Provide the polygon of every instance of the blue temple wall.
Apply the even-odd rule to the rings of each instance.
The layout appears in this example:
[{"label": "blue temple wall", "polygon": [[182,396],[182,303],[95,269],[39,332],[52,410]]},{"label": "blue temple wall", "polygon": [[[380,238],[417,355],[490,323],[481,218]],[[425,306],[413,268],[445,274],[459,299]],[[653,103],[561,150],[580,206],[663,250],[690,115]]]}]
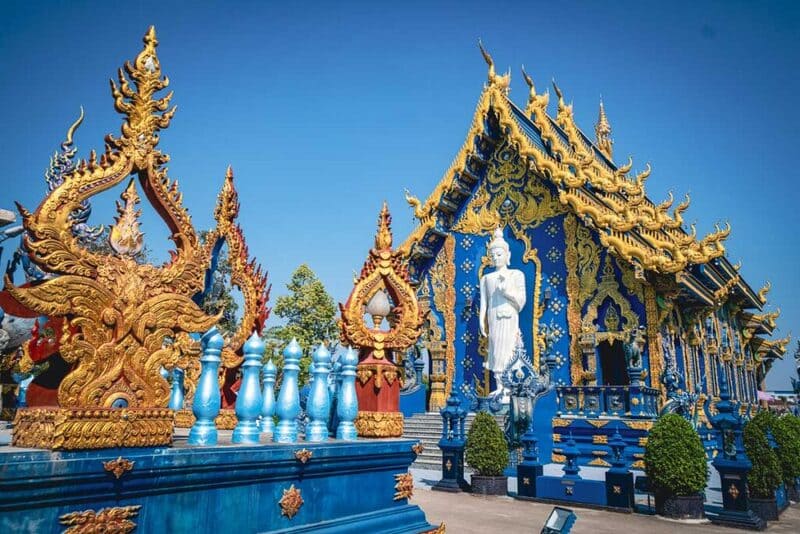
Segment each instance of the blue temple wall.
[{"label": "blue temple wall", "polygon": [[[130,519],[136,526],[136,532],[169,533],[224,532],[324,532],[328,533],[401,532],[416,533],[432,529],[421,509],[397,495],[396,475],[406,473],[415,456],[411,449],[413,440],[360,440],[355,442],[300,443],[283,445],[150,448],[55,452],[8,448],[0,453],[0,532],[58,533],[67,529],[58,519],[65,514],[108,508],[141,506]],[[299,490],[303,503],[292,518],[282,513],[281,499],[292,486]],[[102,463],[122,457],[133,462],[131,470],[116,478]],[[307,463],[302,463],[294,456],[296,451],[304,448],[313,453]]]}]

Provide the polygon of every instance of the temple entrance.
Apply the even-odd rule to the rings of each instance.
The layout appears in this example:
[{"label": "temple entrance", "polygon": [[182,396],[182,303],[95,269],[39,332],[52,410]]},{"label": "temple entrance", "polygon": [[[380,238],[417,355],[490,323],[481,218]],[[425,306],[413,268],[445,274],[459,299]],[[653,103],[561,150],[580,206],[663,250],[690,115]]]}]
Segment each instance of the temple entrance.
[{"label": "temple entrance", "polygon": [[598,346],[602,383],[604,385],[629,385],[629,379],[623,347],[623,343],[618,341],[612,344],[607,341],[603,341]]}]

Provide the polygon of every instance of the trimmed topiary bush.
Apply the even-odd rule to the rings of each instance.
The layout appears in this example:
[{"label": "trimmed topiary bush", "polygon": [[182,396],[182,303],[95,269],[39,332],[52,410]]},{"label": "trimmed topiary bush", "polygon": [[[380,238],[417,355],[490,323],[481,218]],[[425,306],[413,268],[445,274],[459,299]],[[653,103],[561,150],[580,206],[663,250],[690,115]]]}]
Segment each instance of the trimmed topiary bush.
[{"label": "trimmed topiary bush", "polygon": [[509,461],[509,454],[506,440],[501,429],[493,417],[488,412],[479,412],[475,418],[468,433],[465,448],[466,462],[482,476],[501,476]]},{"label": "trimmed topiary bush", "polygon": [[699,436],[689,422],[678,414],[666,414],[658,419],[650,431],[645,449],[646,474],[656,493],[668,496],[689,496],[697,494],[705,488],[708,473],[705,452]]},{"label": "trimmed topiary bush", "polygon": [[789,486],[794,486],[796,477],[800,477],[800,421],[795,417],[791,415],[785,415],[775,419],[772,425],[772,433],[778,448],[776,452],[781,469],[783,481]]},{"label": "trimmed topiary bush", "polygon": [[768,440],[767,433],[775,416],[763,409],[752,419],[745,424],[743,436],[746,454],[753,466],[748,475],[748,483],[751,496],[760,499],[772,499],[775,495],[775,490],[782,482],[781,467],[777,455],[770,445]]}]

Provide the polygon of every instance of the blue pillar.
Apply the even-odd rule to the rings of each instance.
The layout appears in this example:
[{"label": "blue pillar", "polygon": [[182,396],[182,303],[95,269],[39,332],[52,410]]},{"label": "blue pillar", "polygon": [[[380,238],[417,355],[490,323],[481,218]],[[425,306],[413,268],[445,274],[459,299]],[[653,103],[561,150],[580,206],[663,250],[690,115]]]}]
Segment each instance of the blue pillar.
[{"label": "blue pillar", "polygon": [[276,379],[277,370],[275,365],[271,359],[262,367],[263,383],[262,402],[260,426],[262,432],[273,434],[275,430],[275,426],[273,418],[275,411],[275,402],[274,387]]},{"label": "blue pillar", "polygon": [[342,381],[337,393],[337,413],[338,423],[336,433],[336,439],[352,441],[357,440],[357,433],[354,422],[358,412],[358,404],[355,385],[356,367],[358,363],[358,357],[356,353],[352,348],[348,348],[345,354],[341,356],[342,365],[340,376]]},{"label": "blue pillar", "polygon": [[442,452],[442,478],[431,488],[435,490],[451,492],[469,491],[469,486],[464,477],[464,453],[465,445],[464,422],[466,418],[466,412],[461,406],[461,400],[453,387],[446,403],[446,407],[439,410],[442,418],[442,437],[438,444]]},{"label": "blue pillar", "polygon": [[168,407],[173,410],[179,410],[183,408],[185,399],[184,394],[184,371],[176,366],[172,371],[172,376],[171,393]]},{"label": "blue pillar", "polygon": [[237,421],[232,437],[232,443],[257,444],[259,440],[259,432],[257,421],[263,404],[259,381],[259,373],[265,345],[255,331],[244,345],[244,361],[242,365],[242,379],[235,406]]},{"label": "blue pillar", "polygon": [[279,420],[272,440],[279,443],[295,443],[298,437],[297,426],[297,418],[300,412],[300,405],[298,384],[299,364],[302,354],[302,349],[294,338],[284,351],[284,361],[282,383],[276,405],[276,410]]},{"label": "blue pillar", "polygon": [[324,441],[328,439],[328,418],[330,414],[330,396],[328,386],[328,376],[330,372],[330,364],[331,356],[324,344],[320,344],[313,356],[313,381],[307,405],[307,412],[311,420],[306,430],[306,440],[313,442]]},{"label": "blue pillar", "polygon": [[193,411],[196,420],[189,433],[188,444],[204,446],[217,444],[218,435],[214,420],[219,413],[221,402],[218,378],[218,371],[221,360],[220,356],[224,343],[224,339],[215,326],[203,335],[202,343],[204,347],[201,359],[201,373],[194,396]]},{"label": "blue pillar", "polygon": [[567,479],[578,480],[581,479],[579,473],[580,469],[577,462],[577,458],[581,454],[574,440],[571,431],[568,440],[563,450],[563,453],[566,459],[563,469],[565,474],[562,478]]},{"label": "blue pillar", "polygon": [[634,508],[634,485],[633,474],[629,469],[624,455],[625,443],[617,429],[608,444],[612,451],[612,456],[611,461],[612,467],[606,471],[605,475],[606,491],[606,503],[608,506],[624,508],[631,510]]}]

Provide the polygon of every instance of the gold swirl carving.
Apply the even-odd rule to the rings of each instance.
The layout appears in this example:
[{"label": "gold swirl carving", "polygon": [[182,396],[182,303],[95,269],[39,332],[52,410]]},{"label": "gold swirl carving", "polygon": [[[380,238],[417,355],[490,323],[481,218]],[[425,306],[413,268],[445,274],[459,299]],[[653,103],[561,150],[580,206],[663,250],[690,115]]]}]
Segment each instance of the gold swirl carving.
[{"label": "gold swirl carving", "polygon": [[132,470],[135,462],[127,459],[121,458],[121,456],[114,460],[103,462],[104,471],[112,473],[118,480],[125,473]]},{"label": "gold swirl carving", "polygon": [[[238,422],[234,409],[222,409],[214,420],[216,428],[220,430],[233,430]],[[187,409],[175,410],[174,425],[177,428],[191,428],[194,424],[196,419],[191,408]]]},{"label": "gold swirl carving", "polygon": [[[645,287],[645,307],[647,322],[647,337],[651,378],[650,382],[653,387],[659,387],[663,369],[663,358],[660,334],[660,328],[658,308],[656,300],[656,292],[654,288],[649,285]],[[664,403],[666,399],[666,392],[664,388],[661,388],[661,399]]]},{"label": "gold swirl carving", "polygon": [[[160,131],[168,127],[176,109],[170,107],[171,92],[162,98],[154,96],[169,84],[161,72],[155,30],[151,27],[145,36],[143,50],[119,72],[119,85],[111,82],[115,108],[125,117],[120,137],[106,136],[106,152],[98,159],[94,151],[54,188],[32,214],[20,206],[29,256],[38,267],[57,276],[35,286],[16,288],[6,279],[7,290],[19,303],[43,315],[66,318],[60,342],[60,354],[72,367],[58,387],[58,404],[62,411],[25,415],[14,432],[16,442],[50,443],[58,448],[121,446],[159,445],[171,442],[172,412],[157,410],[167,405],[170,389],[160,370],[181,366],[187,370],[187,388],[191,394],[197,372],[197,343],[191,341],[188,334],[208,330],[219,318],[205,313],[192,299],[204,288],[205,272],[210,264],[210,247],[201,247],[176,182],[169,180],[165,165],[170,157],[157,149]],[[140,198],[134,180],[128,184],[117,207],[118,216],[110,234],[111,254],[87,249],[73,236],[71,215],[84,201],[123,182],[129,175],[136,175],[144,194],[168,227],[175,248],[168,263],[157,267],[135,261],[143,243],[138,224]],[[252,331],[256,316],[265,317],[265,281],[256,265],[248,261],[240,232],[229,231],[232,260],[248,263],[242,268],[234,267],[234,284],[240,284],[246,300],[247,336]],[[216,214],[218,227],[230,227],[238,207],[234,194],[224,188]],[[252,297],[240,278],[247,277],[258,296]],[[21,435],[37,424],[38,435]],[[48,436],[40,434],[45,426],[56,433]]]},{"label": "gold swirl carving", "polygon": [[625,323],[621,331],[630,331],[638,328],[639,322],[638,316],[634,313],[628,300],[621,293],[611,262],[610,256],[607,254],[605,258],[601,280],[594,295],[588,305],[586,314],[582,320],[582,330],[587,331],[596,330],[597,326],[595,323],[598,318],[598,312],[599,308],[606,299],[609,299],[620,308],[621,316]]},{"label": "gold swirl carving", "polygon": [[403,434],[403,414],[400,412],[385,412],[359,411],[355,421],[355,426],[359,437],[373,437],[377,438],[396,437],[401,437]]},{"label": "gold swirl carving", "polygon": [[[371,250],[346,304],[340,304],[341,318],[339,322],[342,342],[348,346],[359,347],[363,353],[368,350],[374,358],[383,359],[390,350],[402,351],[414,344],[420,336],[425,319],[418,302],[415,291],[411,286],[409,280],[407,263],[400,252],[392,251],[391,216],[385,202],[378,220],[378,228],[375,238],[375,246]],[[365,307],[379,291],[385,291],[394,305],[389,318],[390,329],[386,331],[366,324],[363,317]]]},{"label": "gold swirl carving", "polygon": [[291,520],[298,512],[304,503],[300,489],[296,489],[293,483],[289,488],[284,490],[281,498],[278,502],[281,509],[281,514]]},{"label": "gold swirl carving", "polygon": [[90,510],[65,514],[59,517],[60,524],[70,527],[65,530],[63,534],[93,534],[99,532],[121,534],[131,533],[136,527],[135,523],[130,519],[138,515],[141,505],[105,508],[98,511]]},{"label": "gold swirl carving", "polygon": [[92,449],[122,447],[142,447],[172,445],[173,411],[168,409],[84,409],[26,408],[18,410],[15,417],[12,444],[17,447],[41,448],[59,450]]},{"label": "gold swirl carving", "polygon": [[303,464],[307,463],[313,455],[313,451],[304,448],[299,450],[295,451],[294,457]]},{"label": "gold swirl carving", "polygon": [[572,423],[574,420],[559,418],[553,418],[552,422],[552,426],[555,428],[569,427]]},{"label": "gold swirl carving", "polygon": [[455,286],[455,238],[449,233],[430,271],[430,277],[433,293],[434,305],[444,318],[445,350],[445,373],[446,379],[444,397],[448,397],[450,393],[455,369],[455,331],[456,327],[455,314],[456,291]]},{"label": "gold swirl carving", "polygon": [[395,474],[395,481],[396,479],[394,499],[395,501],[404,499],[408,499],[412,497],[414,488],[413,475],[410,473]]}]

